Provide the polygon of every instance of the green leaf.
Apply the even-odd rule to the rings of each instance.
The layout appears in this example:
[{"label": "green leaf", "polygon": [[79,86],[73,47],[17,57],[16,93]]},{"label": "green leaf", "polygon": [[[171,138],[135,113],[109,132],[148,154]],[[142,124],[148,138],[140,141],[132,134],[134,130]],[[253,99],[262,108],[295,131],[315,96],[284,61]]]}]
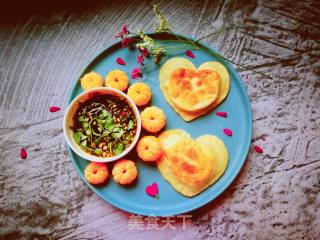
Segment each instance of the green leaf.
[{"label": "green leaf", "polygon": [[121,138],[121,137],[123,133],[118,132],[116,133],[112,133],[112,135],[113,137],[118,139]]},{"label": "green leaf", "polygon": [[112,132],[118,132],[122,129],[120,127],[116,126],[114,127]]},{"label": "green leaf", "polygon": [[81,144],[79,144],[83,147],[86,147],[87,145],[87,140],[83,140],[85,141],[81,142]]},{"label": "green leaf", "polygon": [[119,127],[115,127],[113,130],[112,135],[113,137],[118,139],[122,137],[121,136],[124,134],[124,130],[123,129]]},{"label": "green leaf", "polygon": [[73,134],[73,137],[76,143],[79,144],[80,144],[80,141],[82,137],[82,133],[79,131],[77,131],[77,132]]},{"label": "green leaf", "polygon": [[80,115],[82,116],[79,116],[78,120],[81,122],[85,121],[85,120],[84,116]]},{"label": "green leaf", "polygon": [[89,137],[81,133],[82,137],[81,135],[81,140],[87,139]]},{"label": "green leaf", "polygon": [[114,128],[113,119],[112,118],[108,118],[104,125],[104,127],[110,131],[111,132],[112,132]]},{"label": "green leaf", "polygon": [[83,122],[83,126],[85,129],[89,127],[89,123],[85,121]]},{"label": "green leaf", "polygon": [[106,128],[103,132],[102,136],[105,136],[109,135],[110,131],[107,129]]},{"label": "green leaf", "polygon": [[103,119],[112,118],[112,114],[106,110],[104,108],[99,116],[100,119]]},{"label": "green leaf", "polygon": [[95,154],[99,155],[102,154],[103,150],[102,152],[102,149],[98,148],[94,150]]},{"label": "green leaf", "polygon": [[134,123],[131,119],[128,124],[127,129],[129,130],[133,129],[134,125]]},{"label": "green leaf", "polygon": [[87,135],[91,135],[91,129],[87,129],[86,132]]},{"label": "green leaf", "polygon": [[124,147],[122,143],[118,143],[120,144],[116,144],[118,145],[114,148],[113,153],[116,155],[118,155],[122,153],[124,149]]},{"label": "green leaf", "polygon": [[103,111],[102,109],[102,116],[107,117],[108,116],[108,112],[104,109]]}]

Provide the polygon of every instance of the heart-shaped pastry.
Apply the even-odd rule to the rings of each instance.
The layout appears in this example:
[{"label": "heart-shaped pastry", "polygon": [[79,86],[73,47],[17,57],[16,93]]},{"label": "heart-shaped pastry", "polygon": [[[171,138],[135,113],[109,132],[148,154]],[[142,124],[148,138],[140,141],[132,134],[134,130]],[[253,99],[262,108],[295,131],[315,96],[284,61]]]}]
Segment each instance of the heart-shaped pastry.
[{"label": "heart-shaped pastry", "polygon": [[[192,62],[184,58],[176,57],[170,59],[163,64],[160,70],[159,77],[160,83],[160,87],[165,98],[174,110],[186,121],[190,121],[209,112],[224,100],[229,91],[230,85],[230,78],[227,69],[221,63],[213,61],[203,63],[197,70]],[[175,98],[175,94],[181,91],[182,88],[189,88],[183,84],[187,81],[179,81],[179,78],[174,77],[174,73],[179,73],[180,69],[186,69],[186,71],[197,72],[205,70],[209,72],[214,72],[219,76],[219,86],[215,97],[212,90],[208,91],[210,94],[200,96],[197,94],[192,94],[192,96],[197,96],[196,101],[194,97],[188,97],[188,90],[184,90],[183,97]],[[218,81],[208,84],[206,82],[205,86],[215,86]],[[196,78],[192,86],[197,84]],[[193,99],[193,105],[190,99]],[[210,78],[213,78],[212,74]],[[201,89],[200,85],[198,89]]]},{"label": "heart-shaped pastry", "polygon": [[168,93],[172,101],[180,108],[189,111],[196,111],[204,108],[211,104],[217,98],[220,84],[220,78],[218,74],[214,71],[210,69],[199,70],[197,71],[192,69],[184,68],[177,68],[171,75],[169,81],[168,89]]},{"label": "heart-shaped pastry", "polygon": [[228,162],[228,152],[225,145],[218,137],[211,135],[205,135],[201,136],[196,139],[192,139],[188,133],[180,129],[175,129],[171,130],[167,130],[160,134],[159,139],[163,148],[163,156],[156,162],[159,170],[163,177],[172,185],[175,190],[188,197],[191,197],[196,195],[207,188],[220,178],[226,169]]}]

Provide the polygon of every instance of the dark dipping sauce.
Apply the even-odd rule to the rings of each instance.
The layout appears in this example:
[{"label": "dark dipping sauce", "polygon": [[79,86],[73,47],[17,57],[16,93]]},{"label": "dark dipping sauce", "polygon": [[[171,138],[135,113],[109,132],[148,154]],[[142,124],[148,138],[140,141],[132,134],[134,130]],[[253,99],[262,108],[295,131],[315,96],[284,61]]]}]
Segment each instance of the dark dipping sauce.
[{"label": "dark dipping sauce", "polygon": [[121,154],[133,141],[136,131],[137,121],[134,113],[132,109],[125,99],[111,94],[96,93],[90,97],[90,99],[80,104],[80,105],[73,119],[74,124],[72,129],[74,133],[73,137],[83,150],[93,155],[101,157],[110,157]]}]

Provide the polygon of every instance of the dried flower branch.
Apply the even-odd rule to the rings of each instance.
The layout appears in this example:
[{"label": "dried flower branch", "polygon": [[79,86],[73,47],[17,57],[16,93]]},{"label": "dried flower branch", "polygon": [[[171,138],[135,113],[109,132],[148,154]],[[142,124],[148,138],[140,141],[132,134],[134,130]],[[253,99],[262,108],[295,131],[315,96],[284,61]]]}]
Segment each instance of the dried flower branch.
[{"label": "dried flower branch", "polygon": [[[171,51],[182,49],[189,53],[188,56],[193,57],[195,56],[187,51],[191,49],[199,50],[200,48],[198,42],[213,35],[221,33],[235,29],[235,30],[244,29],[252,29],[257,27],[253,25],[240,25],[223,27],[202,37],[198,38],[195,42],[187,38],[186,39],[182,38],[172,30],[172,28],[169,23],[160,10],[159,5],[153,5],[153,10],[159,20],[159,24],[155,26],[155,32],[169,32],[175,36],[176,36],[177,40],[184,45],[183,47],[167,46],[160,43],[164,40],[157,41],[144,33],[142,30],[137,33],[133,33],[128,30],[127,25],[122,26],[121,32],[115,34],[115,38],[121,38],[122,47],[127,47],[132,41],[132,37],[137,37],[139,42],[135,46],[140,50],[141,54],[137,59],[137,61],[142,67],[144,64],[144,57],[148,58],[150,54],[153,56],[154,62],[156,65],[161,59],[161,57]],[[266,77],[272,79],[272,77],[268,75],[258,71],[252,68],[228,59],[220,54],[212,51],[210,53],[221,60],[234,64],[245,69],[249,70]],[[141,68],[137,67],[134,70],[132,75],[136,78],[142,76],[142,72]],[[191,43],[192,49],[190,46]]]},{"label": "dried flower branch", "polygon": [[168,32],[170,31],[169,26],[169,24],[167,20],[163,15],[160,10],[159,6],[157,5],[153,5],[153,10],[155,14],[156,14],[159,19],[159,25],[157,26],[155,26],[155,31],[158,32]]}]

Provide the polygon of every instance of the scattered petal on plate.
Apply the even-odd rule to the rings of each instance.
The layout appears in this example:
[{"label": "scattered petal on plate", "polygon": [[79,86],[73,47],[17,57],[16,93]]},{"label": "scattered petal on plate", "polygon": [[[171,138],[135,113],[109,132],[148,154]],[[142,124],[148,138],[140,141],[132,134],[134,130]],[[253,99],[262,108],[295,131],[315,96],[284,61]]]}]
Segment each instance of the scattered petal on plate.
[{"label": "scattered petal on plate", "polygon": [[125,65],[126,64],[124,60],[122,58],[118,57],[116,60],[116,62],[120,65]]},{"label": "scattered petal on plate", "polygon": [[20,157],[23,159],[26,159],[27,157],[27,152],[25,148],[22,148],[20,153]]},{"label": "scattered petal on plate", "polygon": [[224,127],[223,131],[227,136],[231,137],[233,134],[232,130],[225,128]]},{"label": "scattered petal on plate", "polygon": [[61,108],[56,106],[53,106],[49,108],[49,111],[52,112],[56,112],[61,110]]},{"label": "scattered petal on plate", "polygon": [[159,199],[158,190],[158,186],[156,182],[155,181],[152,185],[148,185],[145,190],[145,191],[147,194],[148,195],[152,197],[154,197],[158,199]]},{"label": "scattered petal on plate", "polygon": [[263,153],[263,149],[259,146],[258,145],[254,145],[254,148],[257,153]]},{"label": "scattered petal on plate", "polygon": [[216,115],[220,117],[226,118],[227,116],[227,112],[217,112]]},{"label": "scattered petal on plate", "polygon": [[139,67],[135,68],[131,71],[131,77],[134,79],[136,79],[142,76],[142,72],[141,68],[137,68]]},{"label": "scattered petal on plate", "polygon": [[195,56],[192,51],[188,50],[184,53],[189,57],[191,58],[195,58]]}]

